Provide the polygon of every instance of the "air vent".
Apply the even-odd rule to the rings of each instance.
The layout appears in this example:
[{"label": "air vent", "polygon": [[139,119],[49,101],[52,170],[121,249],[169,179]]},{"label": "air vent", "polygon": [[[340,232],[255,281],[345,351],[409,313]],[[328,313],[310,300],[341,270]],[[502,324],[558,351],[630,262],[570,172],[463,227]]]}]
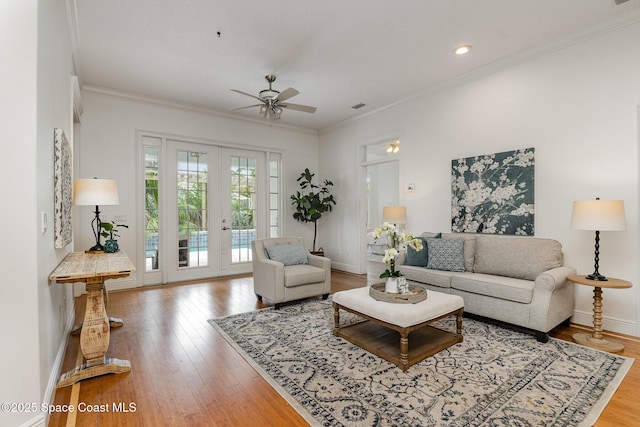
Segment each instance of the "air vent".
[{"label": "air vent", "polygon": [[365,106],[367,104],[362,103],[358,103],[358,104],[352,106],[351,108],[355,109],[359,109]]},{"label": "air vent", "polygon": [[614,0],[615,4],[618,5],[622,4],[628,1],[629,0]]}]

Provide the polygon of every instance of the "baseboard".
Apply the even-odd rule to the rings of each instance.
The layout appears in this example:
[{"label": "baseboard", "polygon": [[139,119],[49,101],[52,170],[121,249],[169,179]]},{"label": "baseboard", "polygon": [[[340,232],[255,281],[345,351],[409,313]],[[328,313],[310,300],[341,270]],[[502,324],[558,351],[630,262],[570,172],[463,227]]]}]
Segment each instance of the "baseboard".
[{"label": "baseboard", "polygon": [[[609,331],[632,336],[637,336],[637,326],[636,322],[631,322],[608,316],[603,316],[603,328],[605,331]],[[593,312],[587,311],[574,310],[574,313],[571,319],[571,322],[577,324],[589,327],[593,327]]]},{"label": "baseboard", "polygon": [[45,416],[45,414],[41,414],[26,422],[20,425],[20,427],[46,427],[48,422],[48,421]]},{"label": "baseboard", "polygon": [[[62,337],[64,338],[60,340],[59,346],[54,363],[50,373],[45,393],[42,399],[42,403],[53,404],[55,397],[55,393],[59,377],[60,377],[66,349],[70,335],[75,323],[75,311],[74,304],[70,304],[69,312],[67,314],[67,320]],[[30,423],[24,426],[46,426],[48,423],[49,413],[42,415],[43,419],[41,424],[39,423],[34,424]],[[37,421],[36,419],[31,421]]]},{"label": "baseboard", "polygon": [[357,266],[341,263],[332,261],[331,268],[334,269],[347,272],[350,273],[357,274],[361,274]]}]

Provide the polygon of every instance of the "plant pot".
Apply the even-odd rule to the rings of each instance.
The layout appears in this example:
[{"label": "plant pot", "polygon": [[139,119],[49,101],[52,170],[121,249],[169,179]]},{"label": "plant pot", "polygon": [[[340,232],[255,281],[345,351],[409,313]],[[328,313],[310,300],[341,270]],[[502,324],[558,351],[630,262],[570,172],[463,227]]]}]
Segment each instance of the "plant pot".
[{"label": "plant pot", "polygon": [[109,239],[110,240],[106,240],[104,245],[103,246],[104,252],[109,253],[114,253],[118,251],[119,249],[118,241],[117,240]]},{"label": "plant pot", "polygon": [[387,277],[385,283],[385,292],[390,293],[398,293],[398,277]]}]

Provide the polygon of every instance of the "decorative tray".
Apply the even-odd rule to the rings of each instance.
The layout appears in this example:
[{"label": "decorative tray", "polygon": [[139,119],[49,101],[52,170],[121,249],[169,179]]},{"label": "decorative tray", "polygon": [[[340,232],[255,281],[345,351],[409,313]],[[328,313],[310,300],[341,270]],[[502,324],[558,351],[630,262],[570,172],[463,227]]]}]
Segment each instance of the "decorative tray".
[{"label": "decorative tray", "polygon": [[405,293],[389,293],[385,292],[385,283],[378,283],[370,286],[369,291],[369,295],[376,300],[386,302],[404,304],[413,304],[418,303],[427,299],[427,292],[423,287],[409,284],[409,291]]}]

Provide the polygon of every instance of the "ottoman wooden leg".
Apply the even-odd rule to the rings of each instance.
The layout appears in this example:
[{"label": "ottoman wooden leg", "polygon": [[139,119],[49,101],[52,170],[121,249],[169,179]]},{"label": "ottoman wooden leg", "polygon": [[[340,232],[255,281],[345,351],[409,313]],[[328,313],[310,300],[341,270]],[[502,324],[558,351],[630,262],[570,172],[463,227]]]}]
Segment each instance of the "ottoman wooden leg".
[{"label": "ottoman wooden leg", "polygon": [[339,305],[338,305],[335,303],[333,303],[334,311],[334,326],[333,333],[336,337],[337,335],[337,331],[339,328]]},{"label": "ottoman wooden leg", "polygon": [[408,332],[402,331],[400,334],[400,361],[403,366],[403,370],[405,370],[409,367],[408,354]]}]

